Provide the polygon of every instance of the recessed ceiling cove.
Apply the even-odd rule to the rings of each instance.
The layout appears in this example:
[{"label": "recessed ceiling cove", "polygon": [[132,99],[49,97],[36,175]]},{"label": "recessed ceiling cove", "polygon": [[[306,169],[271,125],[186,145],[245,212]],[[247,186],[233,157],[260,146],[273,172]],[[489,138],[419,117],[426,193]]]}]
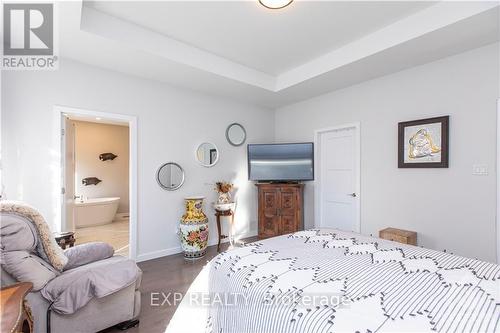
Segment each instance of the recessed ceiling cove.
[{"label": "recessed ceiling cove", "polygon": [[89,3],[89,7],[148,29],[191,46],[201,49],[256,70],[275,76],[301,65],[399,20],[432,5],[432,2],[326,2],[318,2],[296,1],[288,7],[275,11],[264,8],[257,1],[187,2],[178,1],[137,2],[116,2],[99,1]]},{"label": "recessed ceiling cove", "polygon": [[[365,63],[381,67],[374,71],[382,75],[490,43],[498,40],[498,2],[372,2],[295,1],[287,7],[277,10],[267,9],[257,1],[224,2],[161,1],[92,1],[79,4],[61,4],[61,56],[181,86],[226,96],[269,107],[274,107],[297,101],[294,99],[311,97],[331,88],[336,89],[373,77],[373,70],[365,75],[358,73]],[[410,43],[418,43],[419,49],[415,54],[404,54],[404,65],[400,64],[402,55],[394,50],[400,48],[408,53]],[[421,57],[422,50],[436,57]]]}]

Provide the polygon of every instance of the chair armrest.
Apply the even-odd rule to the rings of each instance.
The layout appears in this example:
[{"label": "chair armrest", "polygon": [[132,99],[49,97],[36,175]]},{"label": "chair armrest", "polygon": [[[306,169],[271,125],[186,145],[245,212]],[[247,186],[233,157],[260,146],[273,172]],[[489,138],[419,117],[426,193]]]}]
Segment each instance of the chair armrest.
[{"label": "chair armrest", "polygon": [[112,246],[106,243],[100,242],[92,242],[88,243],[79,245],[69,248],[64,251],[65,254],[68,259],[68,263],[64,266],[64,271],[72,269],[83,265],[112,257],[114,254],[114,250]]},{"label": "chair armrest", "polygon": [[122,289],[135,284],[140,275],[140,271],[134,261],[121,256],[113,256],[113,257],[86,264],[64,272],[49,282],[41,291],[42,296],[52,304],[51,309],[60,314],[70,314],[74,313],[84,306],[93,298],[102,298],[118,291]]}]

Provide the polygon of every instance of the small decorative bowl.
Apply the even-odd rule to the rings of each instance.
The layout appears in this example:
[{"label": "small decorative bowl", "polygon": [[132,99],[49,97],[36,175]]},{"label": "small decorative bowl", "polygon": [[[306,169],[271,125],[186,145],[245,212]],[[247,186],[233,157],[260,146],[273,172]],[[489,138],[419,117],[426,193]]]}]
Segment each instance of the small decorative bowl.
[{"label": "small decorative bowl", "polygon": [[227,211],[233,209],[234,205],[234,203],[223,203],[225,204],[214,203],[213,205],[214,209],[218,210],[219,211]]}]

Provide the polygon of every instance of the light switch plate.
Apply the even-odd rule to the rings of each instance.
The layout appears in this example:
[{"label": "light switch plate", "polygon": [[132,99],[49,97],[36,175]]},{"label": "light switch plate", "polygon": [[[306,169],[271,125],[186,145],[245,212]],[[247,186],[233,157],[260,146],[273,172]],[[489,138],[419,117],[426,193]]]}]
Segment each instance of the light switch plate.
[{"label": "light switch plate", "polygon": [[478,175],[483,176],[488,175],[488,166],[483,164],[476,164],[472,166],[474,167],[473,168],[472,173],[474,175]]}]

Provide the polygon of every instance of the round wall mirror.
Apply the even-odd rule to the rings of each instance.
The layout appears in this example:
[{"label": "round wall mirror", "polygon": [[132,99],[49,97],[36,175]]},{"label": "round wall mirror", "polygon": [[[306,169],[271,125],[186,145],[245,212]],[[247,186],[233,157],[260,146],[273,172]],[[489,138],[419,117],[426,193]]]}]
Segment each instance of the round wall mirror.
[{"label": "round wall mirror", "polygon": [[173,191],[179,189],[183,184],[185,180],[185,174],[183,168],[178,164],[173,162],[169,162],[160,166],[157,172],[156,177],[158,184],[164,189],[169,191]]},{"label": "round wall mirror", "polygon": [[237,123],[232,123],[227,127],[226,132],[226,138],[229,143],[234,146],[241,146],[246,140],[246,131],[244,127],[241,124]]},{"label": "round wall mirror", "polygon": [[198,162],[203,166],[207,167],[211,167],[217,163],[219,159],[219,152],[215,144],[208,142],[206,142],[199,145],[195,153],[195,157]]}]

